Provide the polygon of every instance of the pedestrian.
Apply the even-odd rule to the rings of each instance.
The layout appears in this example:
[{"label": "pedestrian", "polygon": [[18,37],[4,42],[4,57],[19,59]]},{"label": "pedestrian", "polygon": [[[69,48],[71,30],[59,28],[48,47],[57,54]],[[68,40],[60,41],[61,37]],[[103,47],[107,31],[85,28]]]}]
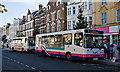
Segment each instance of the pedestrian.
[{"label": "pedestrian", "polygon": [[113,47],[114,47],[112,43],[109,48],[110,50],[110,61],[113,57]]},{"label": "pedestrian", "polygon": [[118,47],[120,47],[120,39],[118,42]]},{"label": "pedestrian", "polygon": [[113,48],[114,56],[116,60],[116,62],[120,62],[119,61],[120,56],[119,58],[119,52],[117,48],[118,46],[116,44],[112,44],[115,46]]},{"label": "pedestrian", "polygon": [[107,59],[107,52],[108,46],[105,40],[104,45],[104,54],[105,52],[104,56],[105,54],[105,59]]}]

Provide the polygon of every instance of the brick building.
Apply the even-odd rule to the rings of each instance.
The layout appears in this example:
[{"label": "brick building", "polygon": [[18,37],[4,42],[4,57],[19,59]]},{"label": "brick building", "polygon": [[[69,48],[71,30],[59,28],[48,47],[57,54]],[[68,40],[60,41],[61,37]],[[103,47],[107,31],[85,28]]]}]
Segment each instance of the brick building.
[{"label": "brick building", "polygon": [[45,14],[45,26],[46,24],[45,28],[45,32],[49,33],[50,32],[54,32],[66,30],[67,26],[67,24],[66,20],[67,22],[66,18],[67,20],[66,16],[67,12],[66,14],[66,3],[64,3],[60,0],[55,1],[57,2],[48,2]]},{"label": "brick building", "polygon": [[31,10],[28,9],[28,11],[27,15],[25,19],[25,24],[23,25],[23,29],[25,36],[33,36],[33,34],[34,26],[33,21],[34,23],[33,18],[34,15]]}]

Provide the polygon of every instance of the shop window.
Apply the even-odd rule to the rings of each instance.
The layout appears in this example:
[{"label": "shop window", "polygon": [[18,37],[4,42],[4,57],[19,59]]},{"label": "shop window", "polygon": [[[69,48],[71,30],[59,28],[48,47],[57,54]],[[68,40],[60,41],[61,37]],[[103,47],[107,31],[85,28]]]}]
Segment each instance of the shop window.
[{"label": "shop window", "polygon": [[109,45],[110,43],[110,35],[104,35],[103,41],[105,42],[106,41]]},{"label": "shop window", "polygon": [[65,45],[71,45],[72,43],[72,34],[64,34],[63,37],[63,41]]},{"label": "shop window", "polygon": [[114,35],[112,36],[113,42],[113,44],[116,44],[117,46],[118,42],[118,35]]}]

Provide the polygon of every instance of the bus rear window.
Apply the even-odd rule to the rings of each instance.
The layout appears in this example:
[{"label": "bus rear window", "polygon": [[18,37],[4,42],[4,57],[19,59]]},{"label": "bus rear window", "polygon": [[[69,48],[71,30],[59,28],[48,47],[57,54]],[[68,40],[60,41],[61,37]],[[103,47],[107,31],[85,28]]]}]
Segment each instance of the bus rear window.
[{"label": "bus rear window", "polygon": [[63,40],[64,44],[68,45],[72,44],[72,34],[64,34],[63,36]]}]

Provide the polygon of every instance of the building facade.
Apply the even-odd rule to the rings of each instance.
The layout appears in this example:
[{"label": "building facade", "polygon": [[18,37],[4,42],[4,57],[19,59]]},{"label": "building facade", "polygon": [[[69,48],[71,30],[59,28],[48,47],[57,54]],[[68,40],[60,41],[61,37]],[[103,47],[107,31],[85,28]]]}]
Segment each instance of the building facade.
[{"label": "building facade", "polygon": [[46,33],[53,32],[62,31],[67,29],[67,23],[66,20],[67,22],[66,18],[67,20],[66,15],[67,17],[66,13],[67,15],[66,10],[66,3],[63,3],[62,0],[58,0],[55,2],[48,2],[45,14],[45,23],[46,27],[45,25],[45,31]]},{"label": "building facade", "polygon": [[25,19],[25,24],[23,24],[23,32],[24,30],[23,34],[26,36],[33,36],[34,24],[33,15],[34,17],[34,15],[31,10],[28,9],[28,11],[27,15]]},{"label": "building facade", "polygon": [[6,25],[3,25],[3,35],[6,35]]},{"label": "building facade", "polygon": [[120,40],[120,1],[118,2],[108,2],[105,0],[106,1],[101,2],[103,1],[99,2],[94,2],[93,5],[93,29],[101,30],[104,31],[104,41],[105,39],[108,43],[113,44],[111,43],[118,44],[118,40]]},{"label": "building facade", "polygon": [[9,34],[10,32],[9,36],[10,38],[14,38],[14,24],[11,24],[10,28],[9,26]]},{"label": "building facade", "polygon": [[7,22],[6,29],[6,33],[7,39],[11,38],[9,37],[10,33],[10,25],[12,24],[8,23]]},{"label": "building facade", "polygon": [[40,32],[40,34],[45,33],[45,14],[46,8],[42,6],[44,5],[40,4],[39,5],[39,10],[37,10],[35,17],[35,27],[38,27]]},{"label": "building facade", "polygon": [[25,36],[24,28],[26,17],[27,16],[23,16],[22,21],[21,19],[20,30],[20,36]]},{"label": "building facade", "polygon": [[20,18],[14,18],[13,25],[13,29],[14,31],[13,36],[15,37],[19,36],[20,30],[20,26],[22,19]]},{"label": "building facade", "polygon": [[0,27],[0,40],[2,38],[3,34],[3,27]]},{"label": "building facade", "polygon": [[88,28],[89,26],[91,29],[92,24],[92,4],[91,0],[81,0],[73,1],[75,0],[71,0],[68,2],[67,11],[67,30],[69,30],[73,29],[76,24],[78,21],[77,15],[78,16],[80,12],[79,13],[80,7],[83,11],[83,15],[88,23]]}]

